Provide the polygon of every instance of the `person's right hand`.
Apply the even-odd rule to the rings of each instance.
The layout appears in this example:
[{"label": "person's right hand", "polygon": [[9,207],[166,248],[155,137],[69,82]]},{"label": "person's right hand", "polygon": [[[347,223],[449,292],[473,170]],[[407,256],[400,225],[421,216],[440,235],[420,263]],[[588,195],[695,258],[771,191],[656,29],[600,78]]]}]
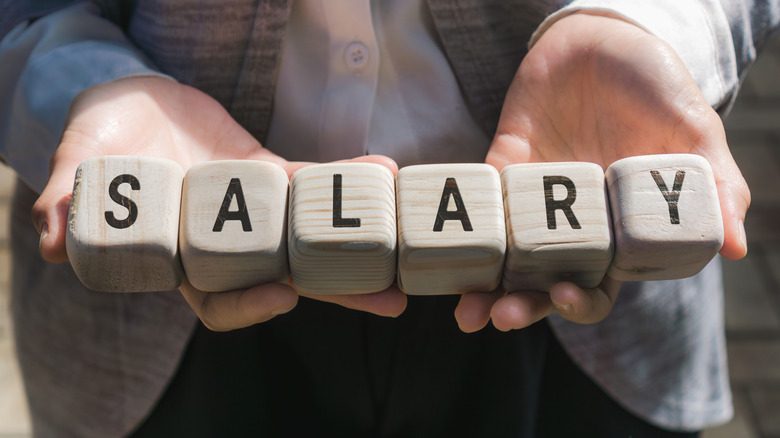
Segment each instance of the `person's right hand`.
[{"label": "person's right hand", "polygon": [[[71,104],[60,143],[51,160],[49,181],[34,206],[32,213],[34,225],[41,235],[39,252],[45,260],[54,263],[66,262],[68,258],[65,246],[66,223],[76,169],[84,159],[95,156],[114,155],[138,155],[165,158],[178,162],[184,171],[201,162],[226,159],[240,159],[270,161],[283,167],[289,175],[309,163],[289,162],[266,149],[234,120],[220,104],[207,95],[193,88],[165,78],[148,76],[122,79],[88,88],[77,96]],[[297,304],[298,294],[291,285],[272,283],[229,292],[209,293],[197,290],[185,280],[179,290],[204,324],[212,330],[223,331],[240,328],[263,322],[292,309]],[[351,308],[386,316],[398,316],[406,307],[406,297],[396,286],[381,292],[363,295],[332,295],[314,297]],[[395,175],[398,166],[388,158],[380,156],[365,156],[350,161],[366,161],[386,165]]]}]

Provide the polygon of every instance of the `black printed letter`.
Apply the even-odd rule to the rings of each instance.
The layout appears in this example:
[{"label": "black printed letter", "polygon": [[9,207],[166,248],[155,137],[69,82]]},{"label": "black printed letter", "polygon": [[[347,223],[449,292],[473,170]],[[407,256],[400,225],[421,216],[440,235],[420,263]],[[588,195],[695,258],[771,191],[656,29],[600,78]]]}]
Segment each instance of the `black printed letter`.
[{"label": "black printed letter", "polygon": [[659,172],[652,169],[650,172],[668,205],[671,224],[680,224],[678,205],[679,198],[683,182],[685,175],[685,171],[677,171],[673,185],[672,191],[670,194],[665,183]]},{"label": "black printed letter", "polygon": [[344,227],[360,227],[361,223],[361,218],[342,218],[342,174],[333,174],[333,228]]},{"label": "black printed letter", "polygon": [[128,209],[128,216],[122,220],[118,220],[112,211],[105,211],[105,217],[108,224],[112,227],[118,229],[122,229],[130,227],[137,220],[138,212],[137,206],[132,200],[118,193],[118,188],[121,184],[126,183],[130,184],[132,190],[140,190],[140,182],[135,176],[127,174],[116,176],[109,186],[109,195],[112,200],[118,204]]},{"label": "black printed letter", "polygon": [[[212,230],[214,232],[221,232],[223,228],[225,221],[230,220],[241,220],[243,231],[248,232],[252,231],[251,223],[249,217],[241,184],[239,178],[232,178],[226,192],[218,215]],[[237,206],[237,211],[229,211],[232,200],[235,195]]]},{"label": "black printed letter", "polygon": [[[562,210],[570,225],[574,229],[582,229],[571,208],[576,199],[576,188],[573,182],[569,178],[562,176],[544,176],[543,179],[548,229],[554,230],[557,229],[555,210],[559,209]],[[553,184],[563,185],[567,191],[567,195],[565,199],[556,201],[553,196]]]},{"label": "black printed letter", "polygon": [[[440,204],[438,209],[435,223],[433,229],[434,232],[441,232],[443,229],[444,221],[449,220],[460,220],[464,231],[473,231],[467,211],[461,197],[455,178],[447,178],[445,184],[442,194]],[[447,211],[450,195],[455,200],[456,211]]]}]

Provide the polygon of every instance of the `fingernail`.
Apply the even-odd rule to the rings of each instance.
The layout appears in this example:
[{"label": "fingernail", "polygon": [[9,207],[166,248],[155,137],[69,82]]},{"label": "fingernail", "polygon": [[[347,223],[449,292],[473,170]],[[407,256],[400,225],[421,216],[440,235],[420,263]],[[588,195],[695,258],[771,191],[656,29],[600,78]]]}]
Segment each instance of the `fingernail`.
[{"label": "fingernail", "polygon": [[554,300],[552,300],[553,304],[558,312],[567,313],[571,312],[573,309],[573,305],[570,303],[561,303],[557,302]]},{"label": "fingernail", "polygon": [[746,253],[747,251],[747,245],[746,232],[744,224],[744,220],[740,220],[739,223],[739,233],[740,233],[739,237],[742,245],[745,250]]},{"label": "fingernail", "polygon": [[287,313],[292,310],[295,306],[291,306],[293,307],[285,308],[280,308],[272,310],[270,314],[273,317],[283,314]]},{"label": "fingernail", "polygon": [[48,226],[47,222],[43,222],[41,226],[40,237],[39,244],[39,248],[42,247],[44,241],[48,235]]}]

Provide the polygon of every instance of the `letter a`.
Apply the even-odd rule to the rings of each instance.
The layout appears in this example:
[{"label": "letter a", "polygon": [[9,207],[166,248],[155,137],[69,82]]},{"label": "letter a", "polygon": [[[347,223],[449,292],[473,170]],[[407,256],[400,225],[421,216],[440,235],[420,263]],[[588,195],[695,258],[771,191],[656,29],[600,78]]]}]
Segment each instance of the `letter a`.
[{"label": "letter a", "polygon": [[[460,220],[464,231],[473,231],[471,223],[456,182],[456,178],[447,178],[446,180],[437,214],[436,220],[433,229],[434,232],[442,232],[445,220]],[[456,211],[448,211],[447,209],[451,195],[455,203]]]},{"label": "letter a", "polygon": [[[229,184],[218,215],[212,230],[214,232],[221,232],[223,228],[225,221],[230,220],[241,220],[243,231],[248,232],[252,231],[251,223],[249,217],[241,184],[239,178],[232,178]],[[234,196],[237,202],[237,211],[228,211]]]}]

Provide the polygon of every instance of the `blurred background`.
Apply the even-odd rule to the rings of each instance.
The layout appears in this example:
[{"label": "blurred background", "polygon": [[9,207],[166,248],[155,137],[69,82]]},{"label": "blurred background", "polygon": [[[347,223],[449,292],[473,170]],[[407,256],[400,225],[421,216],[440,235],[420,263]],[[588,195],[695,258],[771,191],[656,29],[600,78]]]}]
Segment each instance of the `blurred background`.
[{"label": "blurred background", "polygon": [[[749,72],[733,110],[725,124],[731,150],[750,187],[753,201],[746,222],[749,254],[740,262],[723,261],[726,292],[726,326],[732,389],[734,393],[735,418],[727,424],[704,432],[704,438],[780,438],[780,34],[767,47]],[[30,436],[30,424],[13,343],[8,301],[10,252],[8,248],[9,204],[15,178],[11,170],[0,164],[0,438],[25,438]]]}]

